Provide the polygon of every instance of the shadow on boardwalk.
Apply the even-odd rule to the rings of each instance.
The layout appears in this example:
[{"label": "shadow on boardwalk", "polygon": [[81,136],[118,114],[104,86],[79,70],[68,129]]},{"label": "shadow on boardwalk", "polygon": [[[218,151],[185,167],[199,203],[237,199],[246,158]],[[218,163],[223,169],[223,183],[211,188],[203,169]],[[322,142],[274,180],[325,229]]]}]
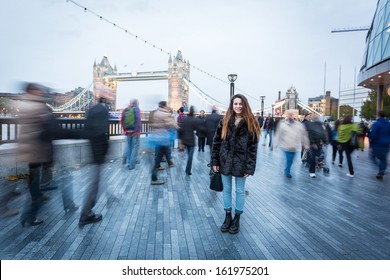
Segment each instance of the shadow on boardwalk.
[{"label": "shadow on boardwalk", "polygon": [[[283,154],[259,145],[257,170],[255,176],[248,178],[247,186],[246,206],[241,221],[241,231],[235,235],[221,233],[219,228],[224,218],[222,195],[208,190],[208,170],[206,166],[209,153],[195,153],[192,176],[185,176],[186,153],[174,152],[175,167],[159,172],[159,176],[167,182],[162,186],[150,186],[150,169],[151,155],[145,153],[134,171],[127,170],[120,160],[106,163],[103,174],[104,190],[95,209],[104,215],[101,223],[78,227],[79,212],[64,214],[60,190],[49,191],[50,198],[41,209],[40,217],[44,219],[44,224],[36,227],[21,228],[18,216],[0,219],[0,259],[35,259],[39,260],[56,259],[96,260],[121,259],[221,259],[287,259],[302,260],[321,259],[325,260],[354,259],[390,259],[390,177],[378,182],[375,178],[376,170],[368,159],[368,152],[355,152],[353,156],[356,173],[355,178],[346,177],[347,167],[331,166],[329,175],[319,172],[316,179],[309,178],[308,170],[296,159],[293,168],[293,179],[283,178]],[[80,205],[88,183],[90,166],[86,165],[79,168],[72,168],[69,176],[57,171],[56,184],[71,187],[73,181],[76,204]],[[9,206],[20,208],[28,195],[25,180],[11,182],[1,179],[1,194],[5,193],[14,185],[20,185],[22,194],[9,202]]]}]

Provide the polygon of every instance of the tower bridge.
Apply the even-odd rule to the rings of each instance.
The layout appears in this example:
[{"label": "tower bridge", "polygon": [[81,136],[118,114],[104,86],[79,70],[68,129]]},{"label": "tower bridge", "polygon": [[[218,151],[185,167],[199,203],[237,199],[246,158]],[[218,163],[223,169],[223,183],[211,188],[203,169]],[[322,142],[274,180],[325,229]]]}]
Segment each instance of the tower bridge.
[{"label": "tower bridge", "polygon": [[[92,103],[96,103],[100,96],[109,94],[111,97],[111,108],[114,112],[117,108],[116,104],[117,94],[117,83],[122,82],[164,80],[168,80],[168,106],[176,111],[185,104],[189,104],[189,93],[190,89],[204,102],[208,104],[217,106],[219,110],[223,112],[227,110],[228,104],[224,104],[210,95],[201,90],[198,86],[191,81],[190,76],[190,66],[189,61],[183,59],[180,49],[174,58],[169,57],[167,70],[153,71],[146,71],[140,72],[136,71],[125,73],[118,73],[116,66],[112,67],[106,55],[104,56],[100,63],[94,62],[93,67],[93,80],[91,84],[76,96],[66,103],[57,107],[52,107],[55,112],[72,111],[80,111],[87,110]],[[299,100],[298,93],[294,87],[290,87],[286,92],[285,98],[277,100],[274,103],[263,108],[264,112],[277,116],[282,116],[286,109],[302,109],[315,114],[322,115]],[[255,109],[254,112],[260,112],[260,109]],[[93,93],[89,90],[93,85]]]},{"label": "tower bridge", "polygon": [[135,72],[127,73],[118,73],[116,66],[112,67],[109,62],[107,56],[103,57],[102,61],[98,64],[95,62],[93,68],[93,79],[95,102],[104,91],[109,92],[112,96],[112,109],[116,110],[116,103],[117,83],[120,82],[141,81],[162,80],[168,80],[168,106],[177,111],[184,103],[188,104],[189,96],[189,88],[184,80],[190,80],[190,66],[188,60],[183,59],[180,49],[174,59],[170,55],[168,62],[168,71],[162,71]]}]

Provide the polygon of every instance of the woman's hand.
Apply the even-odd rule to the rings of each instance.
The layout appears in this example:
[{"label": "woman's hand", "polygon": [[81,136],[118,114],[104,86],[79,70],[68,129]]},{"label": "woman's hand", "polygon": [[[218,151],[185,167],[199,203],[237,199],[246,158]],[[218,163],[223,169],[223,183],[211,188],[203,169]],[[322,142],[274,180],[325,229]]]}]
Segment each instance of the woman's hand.
[{"label": "woman's hand", "polygon": [[219,172],[219,166],[213,166],[213,171],[215,172]]},{"label": "woman's hand", "polygon": [[245,179],[246,178],[252,175],[245,173],[244,174]]}]

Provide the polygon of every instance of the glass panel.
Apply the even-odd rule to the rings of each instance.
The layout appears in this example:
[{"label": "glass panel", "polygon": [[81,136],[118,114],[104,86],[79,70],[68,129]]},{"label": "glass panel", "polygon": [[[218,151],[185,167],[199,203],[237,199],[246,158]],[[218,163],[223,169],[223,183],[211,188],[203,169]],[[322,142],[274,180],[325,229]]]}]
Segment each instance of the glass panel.
[{"label": "glass panel", "polygon": [[373,64],[373,49],[374,49],[372,44],[370,44],[368,49],[367,62],[367,68],[370,68]]},{"label": "glass panel", "polygon": [[383,36],[382,47],[382,57],[381,59],[382,61],[386,59],[390,56],[390,27],[383,32],[382,38]]},{"label": "glass panel", "polygon": [[374,44],[373,45],[374,49],[373,58],[373,64],[380,62],[382,52],[381,51],[381,39],[382,35],[378,35],[374,40]]},{"label": "glass panel", "polygon": [[374,36],[375,36],[382,32],[383,28],[383,13],[384,9],[381,9],[378,14],[375,15],[374,29],[373,32]]},{"label": "glass panel", "polygon": [[366,45],[366,46],[362,60],[361,66],[361,70],[365,68],[366,68],[367,62],[367,51],[368,45]]},{"label": "glass panel", "polygon": [[389,0],[380,0],[378,3],[378,9],[380,9],[386,5],[388,1]]},{"label": "glass panel", "polygon": [[390,3],[388,3],[384,9],[385,11],[385,20],[384,22],[386,28],[390,22]]}]

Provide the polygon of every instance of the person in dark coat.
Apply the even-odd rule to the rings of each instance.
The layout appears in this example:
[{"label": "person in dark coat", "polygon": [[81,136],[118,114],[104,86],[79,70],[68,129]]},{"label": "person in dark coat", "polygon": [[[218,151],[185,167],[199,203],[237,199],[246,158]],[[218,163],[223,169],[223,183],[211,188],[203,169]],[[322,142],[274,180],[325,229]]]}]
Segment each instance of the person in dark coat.
[{"label": "person in dark coat", "polygon": [[[202,151],[203,153],[206,141],[207,133],[206,129],[203,130],[197,131],[196,130],[196,134],[198,138],[198,152]],[[205,123],[206,119],[205,112],[204,110],[201,110],[199,115],[196,117],[201,120],[202,120],[204,124],[204,129],[205,127]]]},{"label": "person in dark coat", "polygon": [[266,145],[267,135],[269,135],[269,143],[268,145],[272,151],[273,148],[272,143],[272,138],[275,127],[275,124],[274,119],[269,112],[267,116],[263,121],[263,125],[262,128],[264,133],[264,137],[263,146],[265,146]]},{"label": "person in dark coat", "polygon": [[260,128],[262,128],[263,124],[263,117],[259,115],[261,114],[257,112],[255,118],[258,120]]},{"label": "person in dark coat", "polygon": [[[245,200],[245,181],[247,177],[254,174],[256,168],[257,150],[257,146],[260,135],[260,127],[252,112],[246,97],[240,94],[236,94],[231,98],[228,110],[218,126],[213,140],[212,155],[212,164],[214,172],[220,172],[222,176],[223,190],[223,201],[226,214],[225,220],[221,227],[221,232],[228,232],[232,234],[238,233],[240,228],[240,215],[243,213]],[[232,182],[234,176],[235,178],[236,193],[235,212],[234,220],[232,218]]]},{"label": "person in dark coat", "polygon": [[322,150],[324,144],[327,140],[325,128],[318,118],[318,116],[312,115],[312,121],[304,122],[308,135],[310,144],[309,168],[309,176],[312,178],[316,178],[315,169],[316,171],[316,157],[318,158],[321,156]]},{"label": "person in dark coat", "polygon": [[217,108],[218,107],[214,106],[212,107],[212,111],[210,115],[206,117],[206,122],[207,138],[206,143],[210,148],[210,159],[211,157],[213,141],[214,136],[219,123],[221,120],[223,116],[219,114],[218,113]]},{"label": "person in dark coat", "polygon": [[105,160],[108,149],[108,143],[109,111],[108,111],[105,98],[100,97],[99,101],[88,113],[85,127],[86,137],[90,142],[93,160],[92,180],[91,184],[87,190],[79,221],[79,225],[83,225],[98,222],[102,220],[102,215],[94,213],[93,208],[96,204],[98,197],[101,171],[101,167]]},{"label": "person in dark coat", "polygon": [[194,117],[194,106],[190,106],[190,110],[187,116],[180,125],[179,129],[181,137],[181,143],[187,148],[188,157],[185,171],[187,175],[192,175],[191,171],[192,167],[192,163],[195,144],[195,131],[202,133],[206,132],[205,122],[203,120]]},{"label": "person in dark coat", "polygon": [[[184,107],[180,107],[178,111],[177,122],[177,124],[179,127],[186,116],[186,114],[184,112]],[[184,146],[181,142],[180,138],[180,133],[178,133],[178,146],[179,152],[184,152]]]},{"label": "person in dark coat", "polygon": [[369,129],[367,124],[364,120],[361,120],[360,124],[359,122],[360,131],[361,129],[361,134],[359,136],[361,144],[361,151],[364,151],[364,147],[365,139],[369,134],[370,129]]},{"label": "person in dark coat", "polygon": [[379,170],[378,174],[375,176],[379,180],[383,180],[387,167],[387,157],[389,152],[390,142],[390,124],[389,120],[385,118],[386,116],[384,111],[380,111],[378,114],[378,117],[371,127],[369,135],[370,141],[371,142],[370,149],[370,155],[371,159],[376,166],[378,166]]}]

